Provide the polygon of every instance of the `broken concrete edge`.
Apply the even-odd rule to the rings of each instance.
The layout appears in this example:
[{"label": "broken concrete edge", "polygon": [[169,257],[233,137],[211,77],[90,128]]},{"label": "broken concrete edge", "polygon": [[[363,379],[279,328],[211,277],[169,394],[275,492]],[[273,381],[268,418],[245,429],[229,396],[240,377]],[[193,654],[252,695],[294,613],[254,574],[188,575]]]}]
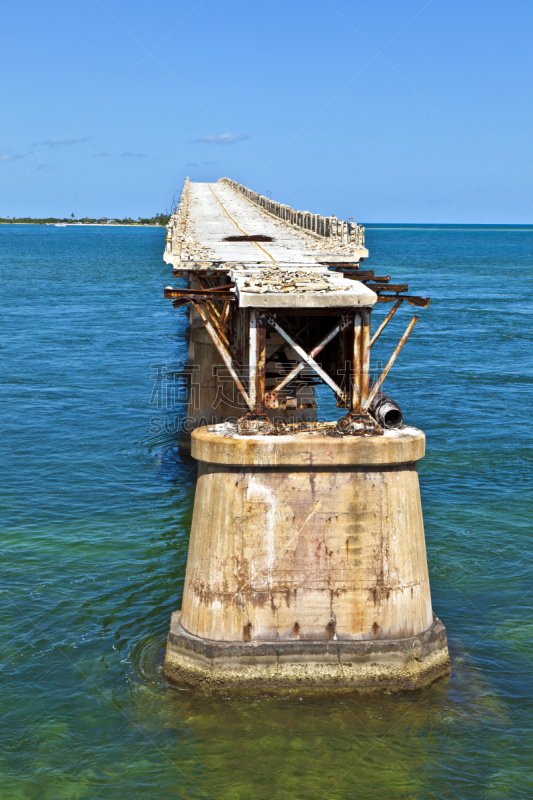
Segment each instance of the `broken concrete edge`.
[{"label": "broken concrete edge", "polygon": [[212,464],[244,465],[271,467],[290,466],[312,469],[321,466],[333,469],[345,466],[398,466],[402,464],[416,462],[425,456],[425,433],[415,428],[407,426],[385,431],[382,436],[341,437],[337,438],[326,435],[322,432],[303,432],[276,437],[257,435],[239,435],[235,424],[227,422],[195,429],[191,436],[191,454],[197,460]]},{"label": "broken concrete edge", "polygon": [[[366,292],[350,289],[353,287],[343,287],[341,291],[336,292],[318,292],[308,291],[299,293],[295,292],[285,293],[267,292],[259,294],[247,292],[245,289],[241,290],[238,286],[237,293],[240,308],[250,307],[255,308],[282,308],[299,309],[372,307],[377,301],[377,295],[373,292]],[[352,284],[360,282],[351,281]]]},{"label": "broken concrete edge", "polygon": [[170,681],[180,684],[189,684],[207,689],[260,689],[306,687],[316,690],[383,690],[398,691],[418,689],[449,673],[450,665],[445,625],[434,615],[432,627],[420,635],[399,640],[336,640],[320,641],[298,640],[281,640],[273,642],[218,642],[200,639],[188,633],[180,624],[180,610],[172,615],[163,671]]},{"label": "broken concrete edge", "polygon": [[346,279],[341,273],[322,269],[299,267],[290,269],[271,266],[240,271],[232,270],[230,274],[235,284],[239,307],[285,308],[350,307],[372,307],[377,301],[377,294],[359,281]]}]

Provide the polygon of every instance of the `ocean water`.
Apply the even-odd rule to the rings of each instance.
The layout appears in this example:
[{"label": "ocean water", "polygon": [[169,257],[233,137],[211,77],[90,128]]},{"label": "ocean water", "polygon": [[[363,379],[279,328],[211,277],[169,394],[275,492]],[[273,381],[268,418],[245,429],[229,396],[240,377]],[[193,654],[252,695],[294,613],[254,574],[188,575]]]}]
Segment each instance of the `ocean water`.
[{"label": "ocean water", "polygon": [[[204,798],[211,800],[354,800],[529,798],[533,797],[533,605],[531,461],[532,295],[533,228],[368,226],[369,268],[410,284],[411,291],[432,297],[384,386],[402,405],[406,420],[427,432],[427,455],[419,466],[434,610],[447,625],[453,672],[423,691],[401,694],[294,696],[207,696],[167,684],[160,667],[171,612],[180,606],[194,491],[195,466],[178,455],[175,421],[185,406],[178,372],[186,355],[185,316],[162,298],[171,271],[162,262],[165,230],[146,228],[65,228],[1,225],[0,234],[2,277],[1,595],[1,660],[0,798],[58,800]],[[402,307],[375,348],[377,361],[385,361],[416,309]]]}]

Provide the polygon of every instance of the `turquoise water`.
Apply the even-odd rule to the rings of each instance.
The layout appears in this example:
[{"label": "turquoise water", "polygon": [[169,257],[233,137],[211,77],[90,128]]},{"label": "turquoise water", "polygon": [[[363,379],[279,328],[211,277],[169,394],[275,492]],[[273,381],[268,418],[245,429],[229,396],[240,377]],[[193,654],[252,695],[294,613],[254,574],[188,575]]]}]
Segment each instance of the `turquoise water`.
[{"label": "turquoise water", "polygon": [[[0,732],[0,798],[92,799],[97,798],[247,800],[425,799],[531,798],[533,794],[533,665],[530,411],[532,372],[531,294],[533,229],[368,227],[369,266],[433,297],[385,384],[403,408],[407,422],[425,429],[429,446],[420,473],[434,609],[448,627],[453,673],[426,690],[408,694],[236,699],[205,696],[166,684],[160,666],[171,612],[180,605],[194,488],[194,465],[179,458],[171,421],[184,405],[179,389],[162,403],[154,388],[164,366],[178,369],[186,354],[184,311],[174,312],[161,295],[170,271],[161,261],[165,230],[4,226],[0,226],[3,301],[1,482],[2,534],[1,600],[2,726]],[[402,308],[380,342],[377,358],[385,361],[410,318]]]}]

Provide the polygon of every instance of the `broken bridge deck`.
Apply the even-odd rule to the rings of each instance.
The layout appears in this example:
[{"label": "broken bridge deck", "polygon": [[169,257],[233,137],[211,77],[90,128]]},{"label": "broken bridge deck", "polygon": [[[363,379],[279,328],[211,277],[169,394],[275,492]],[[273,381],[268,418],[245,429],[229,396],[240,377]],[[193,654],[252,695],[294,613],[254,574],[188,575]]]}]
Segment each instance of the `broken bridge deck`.
[{"label": "broken bridge deck", "polygon": [[186,181],[180,205],[171,218],[165,260],[176,268],[219,268],[267,265],[317,267],[331,263],[358,262],[369,255],[364,245],[364,229],[357,224],[296,210],[262,197],[263,205],[255,202],[242,192],[243,188],[225,178],[215,183],[193,183]]}]

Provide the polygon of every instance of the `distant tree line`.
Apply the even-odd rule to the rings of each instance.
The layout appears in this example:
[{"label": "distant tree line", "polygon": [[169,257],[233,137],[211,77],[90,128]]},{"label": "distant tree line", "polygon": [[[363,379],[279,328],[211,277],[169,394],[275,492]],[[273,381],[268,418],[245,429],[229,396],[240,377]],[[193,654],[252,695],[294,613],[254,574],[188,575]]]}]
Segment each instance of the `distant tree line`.
[{"label": "distant tree line", "polygon": [[0,217],[0,223],[13,224],[51,224],[60,223],[105,224],[138,225],[142,224],[147,225],[157,225],[166,226],[169,219],[169,215],[163,214],[157,214],[149,218],[138,218],[135,220],[130,217],[122,219],[115,218],[111,219],[105,218],[90,218],[86,217],[79,219],[74,218],[74,214],[67,218],[42,218],[20,217],[6,218]]}]

